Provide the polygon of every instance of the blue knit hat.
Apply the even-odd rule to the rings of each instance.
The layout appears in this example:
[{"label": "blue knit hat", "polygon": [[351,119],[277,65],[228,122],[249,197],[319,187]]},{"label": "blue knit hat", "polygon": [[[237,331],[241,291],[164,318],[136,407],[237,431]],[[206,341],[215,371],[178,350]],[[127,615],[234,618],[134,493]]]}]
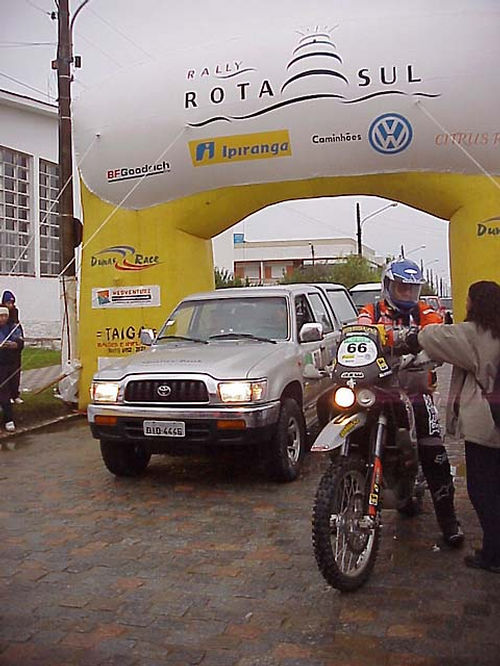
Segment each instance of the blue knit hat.
[{"label": "blue knit hat", "polygon": [[14,294],[10,291],[6,289],[3,293],[2,298],[2,304],[4,304],[10,301],[15,302],[15,298]]}]

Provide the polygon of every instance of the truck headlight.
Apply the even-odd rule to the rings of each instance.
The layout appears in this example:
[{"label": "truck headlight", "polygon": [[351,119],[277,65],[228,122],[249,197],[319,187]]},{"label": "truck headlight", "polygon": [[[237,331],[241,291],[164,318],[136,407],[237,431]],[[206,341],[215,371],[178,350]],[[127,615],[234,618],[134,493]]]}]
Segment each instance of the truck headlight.
[{"label": "truck headlight", "polygon": [[119,383],[115,382],[105,382],[100,381],[91,383],[91,399],[95,402],[108,402],[112,403],[117,401],[119,390]]},{"label": "truck headlight", "polygon": [[237,402],[252,402],[262,400],[265,394],[266,380],[260,380],[258,381],[236,381],[219,383],[218,387],[220,398],[224,403]]}]

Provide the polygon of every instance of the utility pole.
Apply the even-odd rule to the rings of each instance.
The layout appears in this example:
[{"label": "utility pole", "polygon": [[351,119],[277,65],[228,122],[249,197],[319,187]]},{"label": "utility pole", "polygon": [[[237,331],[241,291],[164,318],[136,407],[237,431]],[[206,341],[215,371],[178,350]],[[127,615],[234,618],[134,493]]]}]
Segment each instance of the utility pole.
[{"label": "utility pole", "polygon": [[76,245],[75,238],[75,230],[73,192],[72,133],[71,108],[71,71],[72,53],[69,17],[69,0],[59,0],[58,13],[58,41],[57,60],[51,65],[57,69],[58,87],[58,113],[59,121],[58,126],[59,184],[60,195],[59,202],[60,247],[61,255],[60,259],[63,282],[65,277],[75,276],[74,250]]},{"label": "utility pole", "polygon": [[[61,336],[62,348],[62,368],[64,373],[68,374],[81,366],[77,358],[77,294],[75,256],[75,249],[80,241],[77,231],[78,222],[74,217],[73,182],[72,126],[71,111],[71,65],[74,61],[72,51],[72,27],[78,13],[89,0],[83,0],[70,21],[69,0],[57,0],[57,12],[53,12],[52,17],[58,19],[58,37],[57,58],[52,63],[52,68],[57,70],[58,86],[58,140],[59,194],[60,274],[62,332]],[[72,385],[68,390],[61,381],[59,388],[61,394],[67,402],[78,402],[77,389]],[[74,66],[80,66],[80,59],[77,55]]]},{"label": "utility pole", "polygon": [[358,256],[362,256],[362,239],[361,220],[360,205],[357,201],[356,206],[356,212],[357,234],[357,252]]}]

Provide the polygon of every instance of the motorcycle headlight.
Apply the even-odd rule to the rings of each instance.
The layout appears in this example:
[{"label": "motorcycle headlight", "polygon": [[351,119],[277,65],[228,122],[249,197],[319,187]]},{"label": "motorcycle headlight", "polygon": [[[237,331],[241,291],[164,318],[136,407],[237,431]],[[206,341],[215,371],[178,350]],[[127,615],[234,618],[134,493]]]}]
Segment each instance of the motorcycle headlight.
[{"label": "motorcycle headlight", "polygon": [[257,381],[243,381],[221,382],[218,386],[219,394],[222,401],[226,403],[239,402],[252,402],[262,400],[265,394],[266,380],[261,380]]},{"label": "motorcycle headlight", "polygon": [[364,388],[359,390],[357,397],[358,404],[364,407],[370,407],[376,402],[376,396],[370,389]]},{"label": "motorcycle headlight", "polygon": [[347,387],[340,387],[335,390],[334,396],[334,401],[337,406],[343,408],[348,408],[352,406],[355,402],[356,398],[355,392],[351,388]]},{"label": "motorcycle headlight", "polygon": [[95,402],[107,402],[111,403],[117,401],[120,383],[114,382],[105,382],[99,381],[97,382],[92,382],[91,387],[91,399]]}]

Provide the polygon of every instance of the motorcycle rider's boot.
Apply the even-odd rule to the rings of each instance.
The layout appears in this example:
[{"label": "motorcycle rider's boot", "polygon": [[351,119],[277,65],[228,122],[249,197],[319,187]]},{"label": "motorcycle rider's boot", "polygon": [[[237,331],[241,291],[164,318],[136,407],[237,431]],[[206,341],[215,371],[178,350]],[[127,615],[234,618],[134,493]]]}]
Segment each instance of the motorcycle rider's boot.
[{"label": "motorcycle rider's boot", "polygon": [[430,491],[435,511],[437,521],[441,529],[445,543],[449,546],[455,548],[461,547],[464,541],[464,534],[457,519],[454,506],[454,487],[448,457],[442,443],[434,444],[436,438],[430,438],[419,442],[419,453],[422,469]]},{"label": "motorcycle rider's boot", "polygon": [[454,493],[453,485],[447,487],[448,495],[444,497],[438,493],[446,492],[446,487],[442,487],[432,496],[436,517],[439,525],[441,529],[444,541],[447,545],[454,548],[458,548],[462,546],[464,541],[464,535],[459,522],[456,516],[453,499]]}]

